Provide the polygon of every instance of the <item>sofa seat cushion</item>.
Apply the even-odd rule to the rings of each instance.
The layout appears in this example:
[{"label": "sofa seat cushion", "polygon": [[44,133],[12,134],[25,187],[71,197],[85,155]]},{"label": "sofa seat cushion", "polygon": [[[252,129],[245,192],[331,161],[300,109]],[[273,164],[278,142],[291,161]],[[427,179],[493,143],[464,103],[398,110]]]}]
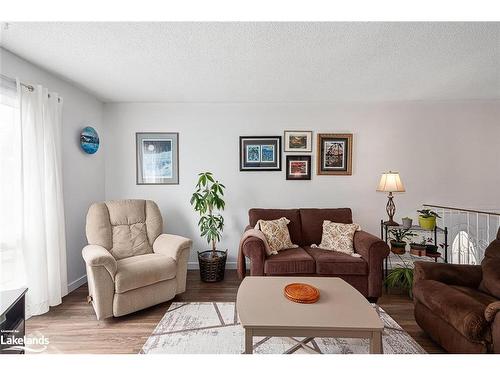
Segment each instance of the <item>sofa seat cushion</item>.
[{"label": "sofa seat cushion", "polygon": [[161,281],[172,279],[176,278],[176,263],[174,259],[165,255],[157,254],[145,254],[122,259],[117,261],[117,272],[115,276],[115,289],[117,293],[122,293],[142,287],[154,284]]},{"label": "sofa seat cushion", "polygon": [[264,273],[267,275],[303,274],[311,274],[315,273],[315,261],[303,248],[297,247],[299,248],[293,248],[280,251],[278,254],[270,256],[265,260],[264,269]]},{"label": "sofa seat cushion", "polygon": [[465,337],[470,340],[478,341],[487,339],[489,328],[489,324],[486,320],[484,315],[487,304],[482,293],[469,288],[449,285],[433,280],[421,280],[415,284],[413,290],[414,298],[424,305],[435,314],[445,321]]},{"label": "sofa seat cushion", "polygon": [[303,248],[314,260],[316,264],[316,273],[320,275],[368,275],[368,264],[363,258],[355,257],[336,251],[326,250],[318,248],[311,248],[309,245]]}]

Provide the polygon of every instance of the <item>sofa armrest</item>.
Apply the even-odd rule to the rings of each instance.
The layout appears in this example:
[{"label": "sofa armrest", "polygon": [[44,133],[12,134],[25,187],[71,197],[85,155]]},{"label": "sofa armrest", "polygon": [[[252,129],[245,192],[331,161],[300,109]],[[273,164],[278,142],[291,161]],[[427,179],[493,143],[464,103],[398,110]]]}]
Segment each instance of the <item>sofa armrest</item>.
[{"label": "sofa armrest", "polygon": [[357,231],[354,236],[354,248],[356,253],[360,254],[363,259],[368,263],[369,270],[368,279],[368,297],[376,298],[381,296],[383,283],[383,260],[389,255],[389,248],[387,244],[378,237],[364,231]]},{"label": "sofa armrest", "polygon": [[116,260],[108,250],[101,246],[97,245],[86,245],[82,251],[82,255],[87,266],[94,267],[98,266],[102,266],[108,271],[113,279],[115,275],[117,270],[117,264]]},{"label": "sofa armrest", "polygon": [[414,263],[414,285],[421,280],[435,280],[450,285],[459,285],[474,288],[478,287],[482,279],[482,271],[480,265],[464,265],[418,261]]},{"label": "sofa armrest", "polygon": [[267,256],[264,243],[261,239],[256,237],[250,236],[243,241],[242,248],[242,252],[244,256],[250,259],[250,276],[264,276],[264,263]]},{"label": "sofa armrest", "polygon": [[156,239],[153,244],[153,252],[159,254],[166,255],[172,258],[177,261],[180,257],[183,251],[191,248],[192,244],[192,240],[181,236],[170,234],[160,234]]},{"label": "sofa armrest", "polygon": [[384,259],[388,256],[389,252],[389,248],[387,244],[380,238],[369,233],[364,231],[356,231],[354,237],[354,246],[355,252],[361,255],[363,259],[369,262],[371,258],[379,260]]}]

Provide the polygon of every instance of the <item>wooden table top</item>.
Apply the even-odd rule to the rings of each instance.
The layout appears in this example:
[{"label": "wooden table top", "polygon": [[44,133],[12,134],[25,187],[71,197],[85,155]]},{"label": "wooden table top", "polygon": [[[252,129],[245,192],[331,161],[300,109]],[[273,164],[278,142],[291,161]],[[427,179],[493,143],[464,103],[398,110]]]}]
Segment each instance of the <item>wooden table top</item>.
[{"label": "wooden table top", "polygon": [[[276,328],[343,329],[351,331],[382,330],[383,324],[374,308],[361,293],[342,279],[333,277],[274,277],[248,276],[242,281],[237,294],[237,311],[243,327],[258,328]],[[315,304],[301,304],[290,301],[284,295],[284,287],[291,283],[307,283],[320,290],[320,299]]]}]

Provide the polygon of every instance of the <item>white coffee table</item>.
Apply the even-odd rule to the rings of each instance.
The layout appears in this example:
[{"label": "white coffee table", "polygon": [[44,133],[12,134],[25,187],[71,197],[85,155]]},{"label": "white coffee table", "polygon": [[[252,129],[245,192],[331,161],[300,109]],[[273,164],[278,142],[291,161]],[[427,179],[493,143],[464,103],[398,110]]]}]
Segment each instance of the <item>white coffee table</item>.
[{"label": "white coffee table", "polygon": [[[238,290],[237,297],[237,310],[242,325],[245,330],[245,353],[249,354],[253,352],[253,336],[276,337],[306,337],[301,343],[303,347],[315,337],[369,338],[370,342],[369,352],[373,354],[383,354],[382,341],[383,324],[374,307],[353,287],[340,278],[320,277],[251,277],[245,277]],[[307,283],[319,289],[320,293],[320,300],[313,304],[301,304],[290,301],[284,295],[284,287],[288,284],[298,282]]]}]

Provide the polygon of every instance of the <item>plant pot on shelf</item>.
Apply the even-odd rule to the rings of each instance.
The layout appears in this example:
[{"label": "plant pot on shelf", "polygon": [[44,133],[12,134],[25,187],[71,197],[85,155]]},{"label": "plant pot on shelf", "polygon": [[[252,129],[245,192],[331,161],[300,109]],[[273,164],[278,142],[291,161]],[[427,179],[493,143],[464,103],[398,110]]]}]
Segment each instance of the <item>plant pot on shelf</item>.
[{"label": "plant pot on shelf", "polygon": [[217,251],[207,250],[209,251],[198,252],[198,257],[200,272],[200,277],[203,282],[215,282],[222,281],[224,278],[225,269],[227,258],[227,251]]},{"label": "plant pot on shelf", "polygon": [[427,217],[419,216],[419,224],[422,229],[429,230],[434,230],[436,226],[436,217],[434,216]]},{"label": "plant pot on shelf", "polygon": [[391,247],[391,252],[395,253],[393,254],[401,255],[405,253],[406,251],[406,245],[407,243],[403,241],[401,242],[393,240],[390,241]]},{"label": "plant pot on shelf", "polygon": [[438,246],[436,245],[428,244],[430,245],[426,245],[426,254],[437,254],[438,252]]},{"label": "plant pot on shelf", "polygon": [[410,245],[410,252],[412,255],[419,256],[425,256],[426,254],[426,246],[428,246],[424,244],[412,243]]},{"label": "plant pot on shelf", "polygon": [[404,229],[408,229],[412,227],[412,219],[410,218],[402,218],[402,226]]}]

